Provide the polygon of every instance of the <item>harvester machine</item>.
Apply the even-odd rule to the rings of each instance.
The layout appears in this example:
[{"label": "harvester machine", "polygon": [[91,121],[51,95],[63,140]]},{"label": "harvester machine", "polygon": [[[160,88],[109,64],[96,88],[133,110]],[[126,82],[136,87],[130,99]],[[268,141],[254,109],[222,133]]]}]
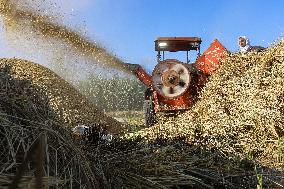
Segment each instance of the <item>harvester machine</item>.
[{"label": "harvester machine", "polygon": [[[145,93],[145,104],[144,102],[145,119],[146,125],[150,126],[154,124],[156,120],[156,114],[161,113],[175,113],[178,111],[188,110],[196,100],[200,91],[201,91],[208,79],[220,65],[220,60],[225,58],[228,54],[228,52],[224,46],[216,39],[211,44],[207,50],[201,55],[200,50],[201,38],[195,37],[160,37],[155,40],[155,51],[157,51],[157,64],[150,76],[140,65],[127,63],[126,66],[135,73],[138,79],[148,87]],[[182,62],[177,59],[165,59],[165,52],[171,52],[186,51],[186,61]],[[197,57],[195,62],[189,62],[189,51],[193,51],[191,50],[197,51]]]}]

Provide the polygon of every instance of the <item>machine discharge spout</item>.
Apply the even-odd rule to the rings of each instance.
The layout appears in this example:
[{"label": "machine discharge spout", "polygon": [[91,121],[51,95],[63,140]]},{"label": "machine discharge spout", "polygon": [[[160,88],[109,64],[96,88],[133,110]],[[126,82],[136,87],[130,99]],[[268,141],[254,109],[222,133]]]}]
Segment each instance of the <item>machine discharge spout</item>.
[{"label": "machine discharge spout", "polygon": [[152,85],[152,77],[143,69],[141,65],[138,64],[124,63],[126,68],[127,69],[131,71],[142,83],[149,87]]}]

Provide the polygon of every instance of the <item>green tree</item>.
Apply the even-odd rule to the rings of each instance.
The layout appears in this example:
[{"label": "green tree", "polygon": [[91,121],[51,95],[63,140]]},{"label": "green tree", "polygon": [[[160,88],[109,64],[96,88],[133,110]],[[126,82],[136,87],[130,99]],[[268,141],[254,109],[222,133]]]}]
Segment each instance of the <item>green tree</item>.
[{"label": "green tree", "polygon": [[79,82],[78,87],[81,93],[85,95],[100,109],[106,111],[139,111],[143,109],[144,93],[146,87],[141,82],[136,79],[128,78],[124,78],[116,76],[109,78],[100,78],[97,76],[92,76],[87,79]]}]

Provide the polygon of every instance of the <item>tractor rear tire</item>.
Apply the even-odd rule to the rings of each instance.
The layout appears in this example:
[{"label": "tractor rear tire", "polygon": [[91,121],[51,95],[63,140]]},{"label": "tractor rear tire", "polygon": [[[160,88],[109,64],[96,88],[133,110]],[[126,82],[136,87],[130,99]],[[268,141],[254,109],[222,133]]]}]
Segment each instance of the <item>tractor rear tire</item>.
[{"label": "tractor rear tire", "polygon": [[157,121],[156,115],[154,109],[154,104],[152,100],[152,98],[148,99],[150,100],[145,100],[144,105],[144,109],[145,123],[146,127],[149,127],[154,125]]}]

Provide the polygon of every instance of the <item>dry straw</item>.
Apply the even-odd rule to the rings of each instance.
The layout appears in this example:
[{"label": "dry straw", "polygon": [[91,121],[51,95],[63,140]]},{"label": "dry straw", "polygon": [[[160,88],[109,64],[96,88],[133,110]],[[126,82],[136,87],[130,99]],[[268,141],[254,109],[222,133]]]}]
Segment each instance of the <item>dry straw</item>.
[{"label": "dry straw", "polygon": [[0,68],[5,68],[5,67],[9,69],[9,74],[12,79],[27,81],[31,83],[30,90],[34,89],[39,96],[47,98],[47,103],[50,108],[52,112],[55,112],[58,120],[64,123],[69,127],[73,127],[79,124],[92,125],[96,123],[108,126],[110,131],[113,131],[121,125],[115,120],[105,115],[101,112],[84,96],[79,93],[74,87],[50,70],[40,65],[27,61],[19,59],[0,59]]},{"label": "dry straw", "polygon": [[[48,90],[48,85],[44,85],[44,78],[39,76],[47,76],[51,77],[52,73],[48,71],[43,75],[43,71],[41,67],[25,61],[10,59],[1,59],[0,78],[0,146],[1,150],[0,155],[0,184],[1,188],[32,188],[34,187],[39,188],[51,186],[56,187],[83,187],[87,188],[98,185],[97,176],[94,172],[93,166],[83,152],[79,144],[74,141],[69,130],[64,122],[65,117],[61,118],[50,103],[50,97],[42,91]],[[35,70],[37,67],[37,79],[31,77],[36,75],[27,71],[24,73],[20,71],[31,70]],[[13,66],[17,65],[17,61],[23,64],[17,66],[18,70]],[[63,82],[60,87],[64,87]],[[60,107],[60,102],[56,104]],[[24,70],[19,69],[25,67]],[[54,90],[58,90],[55,86]]]},{"label": "dry straw", "polygon": [[277,163],[273,157],[276,157],[276,149],[280,138],[283,134],[283,110],[284,72],[284,40],[280,40],[278,43],[270,47],[266,51],[259,53],[238,54],[233,54],[227,59],[223,63],[219,70],[212,76],[201,93],[199,99],[190,110],[175,117],[162,117],[159,123],[153,127],[144,130],[140,132],[144,137],[152,139],[159,137],[164,138],[168,138],[183,137],[187,143],[201,145],[208,149],[217,148],[226,154],[230,154],[239,155],[243,157],[249,154],[262,159],[272,158],[270,163]]}]

